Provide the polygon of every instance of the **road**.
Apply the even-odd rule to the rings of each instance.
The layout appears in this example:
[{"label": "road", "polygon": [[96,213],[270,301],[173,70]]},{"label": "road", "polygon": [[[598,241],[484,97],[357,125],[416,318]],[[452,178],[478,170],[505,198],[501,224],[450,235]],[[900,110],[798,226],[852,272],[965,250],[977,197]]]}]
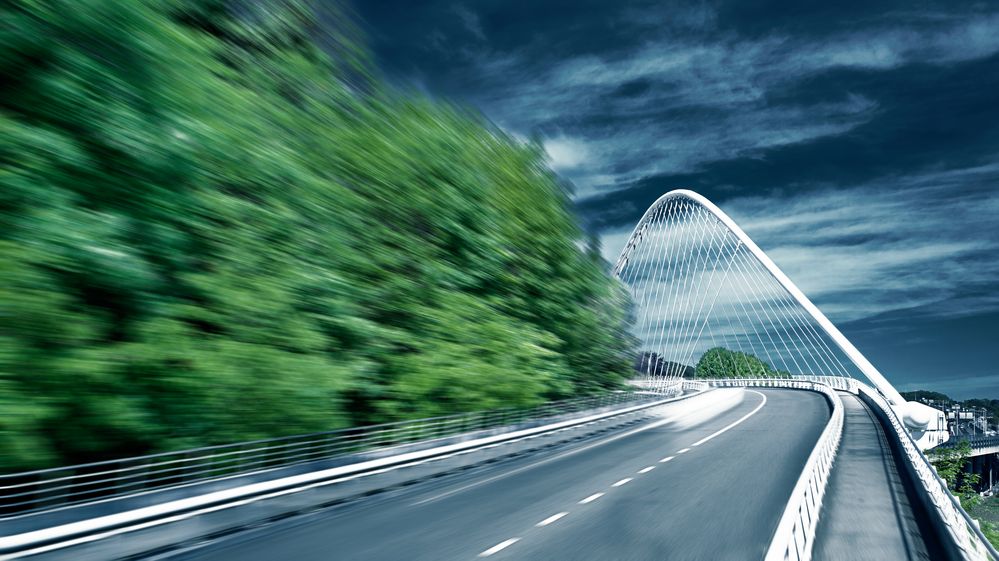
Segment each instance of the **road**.
[{"label": "road", "polygon": [[299,561],[435,561],[491,559],[599,561],[630,560],[746,560],[762,558],[800,472],[829,417],[829,406],[821,395],[806,391],[729,389],[734,406],[700,421],[667,408],[659,418],[567,447],[500,462],[308,515],[295,517],[167,556],[172,560],[269,561],[292,559]]}]

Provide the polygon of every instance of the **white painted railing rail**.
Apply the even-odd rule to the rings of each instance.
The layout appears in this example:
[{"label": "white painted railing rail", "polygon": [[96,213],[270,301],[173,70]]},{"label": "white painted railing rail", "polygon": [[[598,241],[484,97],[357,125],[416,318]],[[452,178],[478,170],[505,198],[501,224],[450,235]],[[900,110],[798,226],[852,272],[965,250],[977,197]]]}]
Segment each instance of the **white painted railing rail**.
[{"label": "white painted railing rail", "polygon": [[[830,473],[841,441],[844,419],[843,407],[835,389],[862,394],[885,414],[918,478],[917,492],[926,493],[946,526],[950,537],[960,551],[960,558],[970,561],[989,560],[999,561],[999,556],[986,539],[977,525],[963,509],[914,442],[894,409],[878,391],[853,379],[823,376],[810,378],[683,380],[682,390],[702,391],[712,387],[768,387],[814,391],[825,395],[832,405],[831,417],[808,458],[778,524],[766,556],[766,561],[806,561],[811,559],[814,538]],[[132,527],[145,527],[253,501],[265,499],[384,471],[463,453],[468,450],[488,448],[640,411],[681,398],[668,399],[664,397],[640,404],[546,425],[363,462],[207,494],[103,517],[15,535],[0,536],[0,560],[12,559],[30,551],[43,551],[73,543],[84,543],[108,533],[118,533]]]},{"label": "white painted railing rail", "polygon": [[947,528],[947,532],[960,551],[961,558],[970,561],[999,561],[999,554],[984,535],[978,525],[963,508],[914,441],[895,409],[879,391],[855,379],[836,376],[798,376],[792,379],[733,379],[705,380],[711,387],[767,387],[801,389],[810,389],[830,396],[834,406],[833,415],[811,455],[792,495],[767,554],[766,561],[805,561],[811,558],[811,550],[826,485],[842,434],[843,420],[842,404],[833,390],[841,390],[866,396],[884,413],[918,479],[917,492],[925,493]]},{"label": "white painted railing rail", "polygon": [[706,380],[707,384],[713,387],[771,387],[814,391],[823,394],[828,400],[832,408],[831,416],[807,460],[781,517],[765,558],[766,561],[807,561],[811,559],[816,530],[828,481],[842,436],[844,420],[844,412],[842,402],[831,386],[825,382],[797,379],[778,378],[774,379],[740,379]]},{"label": "white painted railing rail", "polygon": [[99,517],[11,535],[0,535],[0,561],[18,558],[85,543],[137,529],[145,529],[159,524],[170,523],[206,513],[299,492],[454,456],[478,450],[490,449],[502,445],[641,413],[652,408],[682,399],[688,396],[671,397],[663,396],[658,399],[650,399],[636,405],[622,404],[614,408],[571,419],[495,435],[479,437],[439,446],[281,478],[208,493]]},{"label": "white painted railing rail", "polygon": [[960,505],[959,501],[949,490],[946,483],[938,474],[924,454],[919,449],[895,410],[881,394],[874,389],[862,383],[857,383],[858,391],[866,396],[884,412],[901,443],[903,449],[923,488],[938,511],[951,537],[960,549],[964,559],[971,561],[999,560],[999,554],[983,534],[978,525]]},{"label": "white painted railing rail", "polygon": [[682,385],[682,391],[702,391],[707,390],[709,386],[707,382],[698,380],[683,380]]},{"label": "white painted railing rail", "polygon": [[554,422],[557,417],[588,412],[607,407],[622,407],[657,397],[626,392],[614,392],[589,397],[552,402],[529,409],[499,409],[367,426],[354,427],[324,432],[220,445],[25,472],[0,475],[0,525],[4,519],[130,497],[205,483],[216,483],[248,476],[264,477],[279,470],[373,453],[389,455],[417,443],[426,443],[528,422]]}]

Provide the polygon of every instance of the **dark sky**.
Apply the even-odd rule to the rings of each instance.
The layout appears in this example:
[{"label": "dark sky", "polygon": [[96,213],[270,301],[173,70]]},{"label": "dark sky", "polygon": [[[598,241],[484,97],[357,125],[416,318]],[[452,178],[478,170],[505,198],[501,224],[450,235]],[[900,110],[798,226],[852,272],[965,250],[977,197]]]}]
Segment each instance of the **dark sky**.
[{"label": "dark sky", "polygon": [[999,397],[999,58],[999,3],[909,0],[665,2],[587,0],[465,1],[358,0],[357,6],[381,69],[395,82],[475,107],[512,135],[542,138],[554,169],[573,183],[580,217],[602,238],[605,254],[612,262],[644,209],[665,191],[683,187],[701,192],[727,211],[900,390],[933,389],[959,397]]}]

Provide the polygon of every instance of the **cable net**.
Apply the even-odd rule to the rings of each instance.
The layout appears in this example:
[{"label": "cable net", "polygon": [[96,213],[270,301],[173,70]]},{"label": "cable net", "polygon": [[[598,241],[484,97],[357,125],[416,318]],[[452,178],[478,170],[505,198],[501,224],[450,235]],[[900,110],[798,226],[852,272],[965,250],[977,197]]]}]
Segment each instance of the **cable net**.
[{"label": "cable net", "polygon": [[642,343],[635,365],[646,385],[659,390],[677,389],[680,378],[774,378],[798,376],[863,376],[857,367],[737,235],[717,216],[695,199],[679,194],[662,198],[648,210],[625,247],[614,272],[629,287],[634,303],[635,334]]}]

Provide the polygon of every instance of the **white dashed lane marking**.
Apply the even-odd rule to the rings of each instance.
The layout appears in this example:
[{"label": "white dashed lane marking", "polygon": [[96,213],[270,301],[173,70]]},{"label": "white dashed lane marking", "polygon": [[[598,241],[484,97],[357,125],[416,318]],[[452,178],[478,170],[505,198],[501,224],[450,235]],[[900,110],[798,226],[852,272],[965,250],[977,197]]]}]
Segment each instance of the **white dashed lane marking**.
[{"label": "white dashed lane marking", "polygon": [[520,538],[514,537],[516,538],[511,538],[492,547],[486,550],[479,554],[479,557],[487,557],[492,555],[510,546],[517,542]]},{"label": "white dashed lane marking", "polygon": [[569,514],[568,512],[561,512],[551,516],[547,518],[536,524],[537,527],[543,527],[548,525],[560,519]]},{"label": "white dashed lane marking", "polygon": [[[736,421],[716,432],[696,442],[690,447],[681,449],[676,452],[677,456],[689,452],[692,448],[700,445],[718,436],[740,424],[761,409],[766,402],[766,396],[758,392],[753,392],[761,396],[763,400],[755,409]],[[480,553],[478,557],[487,557],[499,552],[519,541],[520,537],[514,537],[500,543]],[[535,527],[545,527],[567,516],[570,512],[564,511],[550,516],[537,523]],[[578,504],[588,504],[602,497],[606,493],[598,492],[580,500]],[[613,483],[612,487],[619,487],[631,482],[634,478],[628,477]],[[656,465],[650,465],[638,471],[639,474],[645,474],[655,469]],[[665,463],[673,460],[676,456],[668,456],[659,460],[659,463]],[[419,504],[441,497],[439,496],[415,504]],[[652,424],[658,426],[662,422]],[[522,469],[535,466],[526,466]],[[443,496],[450,494],[446,492]],[[632,431],[631,434],[639,431]]]}]

